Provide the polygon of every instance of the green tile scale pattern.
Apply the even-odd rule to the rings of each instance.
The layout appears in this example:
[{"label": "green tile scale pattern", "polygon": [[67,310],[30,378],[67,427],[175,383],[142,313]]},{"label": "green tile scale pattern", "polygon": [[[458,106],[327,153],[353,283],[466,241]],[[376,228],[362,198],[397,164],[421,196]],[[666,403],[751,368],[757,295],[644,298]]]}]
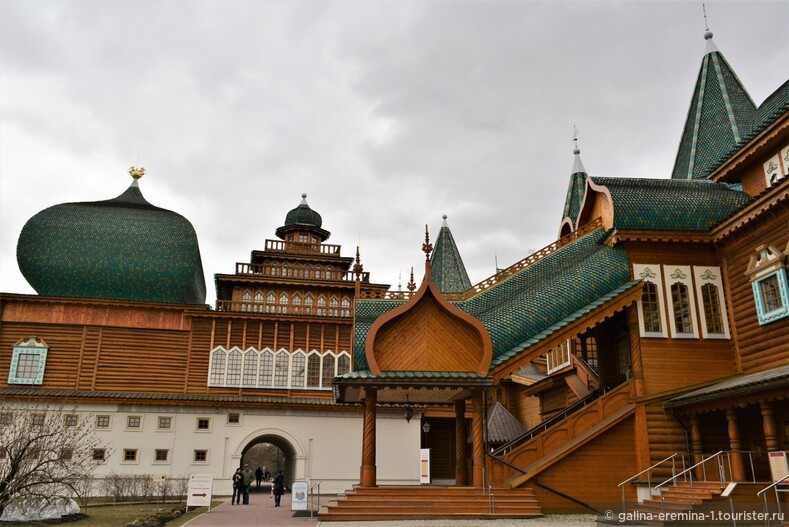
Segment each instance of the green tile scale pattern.
[{"label": "green tile scale pattern", "polygon": [[205,304],[206,287],[196,232],[190,222],[179,214],[150,204],[143,196],[136,179],[126,191],[114,199],[92,202],[64,203],[47,208],[29,219],[21,231],[17,247],[17,259],[21,272],[36,292],[41,296],[91,298],[182,304]]}]

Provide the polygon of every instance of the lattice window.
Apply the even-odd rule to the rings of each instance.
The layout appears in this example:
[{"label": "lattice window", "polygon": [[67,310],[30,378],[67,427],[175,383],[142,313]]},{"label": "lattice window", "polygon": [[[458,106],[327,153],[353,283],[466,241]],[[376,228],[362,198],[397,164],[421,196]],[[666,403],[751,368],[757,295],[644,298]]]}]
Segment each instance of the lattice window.
[{"label": "lattice window", "polygon": [[307,388],[319,388],[320,386],[321,357],[316,353],[312,353],[308,356],[307,375]]},{"label": "lattice window", "polygon": [[21,339],[14,345],[9,372],[8,379],[8,384],[18,384],[39,385],[43,384],[43,380],[48,352],[48,346],[44,341],[35,337],[31,337],[28,339]]},{"label": "lattice window", "polygon": [[319,296],[317,302],[317,315],[321,316],[325,316],[326,314],[326,300],[324,296]]},{"label": "lattice window", "polygon": [[326,388],[331,386],[331,382],[335,375],[335,363],[336,357],[332,354],[328,353],[322,357],[322,387]]},{"label": "lattice window", "polygon": [[257,383],[257,376],[259,357],[257,353],[253,350],[249,350],[244,354],[243,371],[243,386],[255,387]]},{"label": "lattice window", "polygon": [[312,314],[313,301],[313,297],[311,295],[307,295],[304,302],[305,306],[304,310],[304,314],[308,314],[306,315]]},{"label": "lattice window", "polygon": [[722,318],[720,310],[720,301],[718,289],[714,284],[704,284],[701,288],[705,319],[707,329],[710,333],[719,334],[723,333],[723,327]]},{"label": "lattice window", "polygon": [[289,360],[288,352],[282,351],[275,355],[275,361],[274,384],[275,387],[286,387],[288,384]]},{"label": "lattice window", "polygon": [[643,317],[644,331],[647,333],[662,333],[660,310],[660,303],[658,297],[659,292],[657,287],[654,283],[646,282],[643,287],[642,305],[643,309]]},{"label": "lattice window", "polygon": [[288,312],[288,308],[289,300],[288,295],[285,293],[281,293],[279,298],[280,310],[281,313],[286,313]]},{"label": "lattice window", "polygon": [[263,310],[263,306],[264,300],[263,295],[261,291],[257,291],[255,294],[254,299],[255,304],[252,309],[256,312],[262,312]]},{"label": "lattice window", "polygon": [[291,388],[303,388],[305,385],[306,367],[305,369],[306,358],[305,354],[299,351],[292,355],[291,366]]},{"label": "lattice window", "polygon": [[274,355],[271,351],[265,350],[260,354],[259,377],[259,386],[264,387],[268,387],[272,386],[273,374]]},{"label": "lattice window", "polygon": [[339,314],[339,309],[338,311],[339,303],[337,297],[333,296],[331,296],[329,304],[330,308],[329,312],[331,317],[332,316],[338,316]]},{"label": "lattice window", "polygon": [[342,300],[341,307],[341,316],[346,317],[350,317],[350,301],[348,297],[344,297]]},{"label": "lattice window", "polygon": [[242,295],[242,303],[241,310],[244,311],[249,311],[251,308],[252,296],[250,292],[248,291],[244,291]]},{"label": "lattice window", "polygon": [[676,283],[671,286],[672,305],[674,320],[674,324],[677,334],[693,334],[690,310],[690,305],[687,285],[680,283]]},{"label": "lattice window", "polygon": [[348,354],[342,353],[337,359],[337,377],[351,372],[351,367],[350,358]]},{"label": "lattice window", "polygon": [[225,376],[226,354],[224,350],[220,348],[212,352],[211,357],[209,384],[212,385],[216,385],[220,386],[224,384]]},{"label": "lattice window", "polygon": [[239,386],[241,381],[242,355],[238,349],[233,349],[228,353],[227,362],[227,368],[225,385],[230,386]]}]

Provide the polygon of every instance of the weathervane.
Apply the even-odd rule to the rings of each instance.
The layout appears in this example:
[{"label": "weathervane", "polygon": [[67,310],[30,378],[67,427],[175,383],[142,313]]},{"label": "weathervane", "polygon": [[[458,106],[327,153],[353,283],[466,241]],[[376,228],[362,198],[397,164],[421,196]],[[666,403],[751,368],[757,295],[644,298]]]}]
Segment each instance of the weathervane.
[{"label": "weathervane", "polygon": [[573,134],[574,150],[574,154],[576,154],[580,153],[580,149],[578,147],[578,130],[575,124],[573,126]]}]

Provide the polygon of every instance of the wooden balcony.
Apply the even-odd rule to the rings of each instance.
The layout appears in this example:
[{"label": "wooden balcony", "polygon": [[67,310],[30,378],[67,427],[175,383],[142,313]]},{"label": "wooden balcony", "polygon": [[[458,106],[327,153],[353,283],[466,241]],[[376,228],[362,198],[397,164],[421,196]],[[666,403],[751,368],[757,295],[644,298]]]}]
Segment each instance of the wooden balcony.
[{"label": "wooden balcony", "polygon": [[307,253],[340,256],[341,247],[340,245],[316,243],[275,240],[268,239],[265,243],[265,250],[275,252],[302,253]]},{"label": "wooden balcony", "polygon": [[311,305],[298,305],[290,304],[286,305],[257,303],[251,302],[239,302],[223,300],[216,300],[216,311],[225,312],[232,312],[288,315],[307,316],[342,318],[349,318],[353,315],[350,307],[335,307]]},{"label": "wooden balcony", "polygon": [[[313,267],[297,266],[283,266],[268,264],[256,264],[241,262],[236,263],[236,275],[259,276],[269,278],[283,278],[315,281],[320,280],[348,282],[355,282],[355,274],[351,271],[329,270],[323,269],[319,270]],[[370,277],[370,272],[362,272],[360,278],[361,283],[369,283]]]}]

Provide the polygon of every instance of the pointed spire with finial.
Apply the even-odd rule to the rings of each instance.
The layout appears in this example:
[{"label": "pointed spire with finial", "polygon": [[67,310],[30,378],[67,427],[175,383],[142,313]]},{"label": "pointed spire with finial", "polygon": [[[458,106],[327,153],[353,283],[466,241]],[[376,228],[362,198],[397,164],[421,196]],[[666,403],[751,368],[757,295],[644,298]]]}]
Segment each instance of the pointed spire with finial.
[{"label": "pointed spire with finial", "polygon": [[407,285],[407,289],[412,293],[416,290],[416,285],[414,279],[414,272],[413,267],[412,265],[410,275],[410,279]]},{"label": "pointed spire with finial", "polygon": [[358,281],[364,269],[360,259],[360,252],[358,244],[356,250],[355,262],[353,266],[352,271]]},{"label": "pointed spire with finial", "polygon": [[577,127],[573,124],[573,136],[574,150],[573,148],[574,159],[573,166],[571,174],[587,173],[580,157],[580,150],[578,146],[578,131]]},{"label": "pointed spire with finial", "polygon": [[580,157],[580,149],[578,146],[578,138],[579,132],[577,127],[573,124],[573,135],[572,140],[574,144],[573,152],[574,156],[573,166],[571,172],[570,180],[563,211],[562,224],[560,235],[567,234],[566,229],[571,231],[575,230],[575,223],[584,197],[588,175]]},{"label": "pointed spire with finial", "polygon": [[709,29],[706,11],[705,3],[702,2],[703,14],[705,25],[705,30],[704,37],[706,44],[705,55],[719,50],[712,39],[713,35],[712,31]]},{"label": "pointed spire with finial", "polygon": [[453,236],[447,222],[447,217],[445,213],[442,217],[442,226],[436,239],[431,258],[431,275],[433,282],[442,293],[458,293],[468,289],[472,286]]},{"label": "pointed spire with finial", "polygon": [[430,243],[428,226],[426,223],[425,228],[425,242],[422,246],[422,250],[426,255],[426,260],[430,260],[430,255],[433,250],[433,245]]}]

